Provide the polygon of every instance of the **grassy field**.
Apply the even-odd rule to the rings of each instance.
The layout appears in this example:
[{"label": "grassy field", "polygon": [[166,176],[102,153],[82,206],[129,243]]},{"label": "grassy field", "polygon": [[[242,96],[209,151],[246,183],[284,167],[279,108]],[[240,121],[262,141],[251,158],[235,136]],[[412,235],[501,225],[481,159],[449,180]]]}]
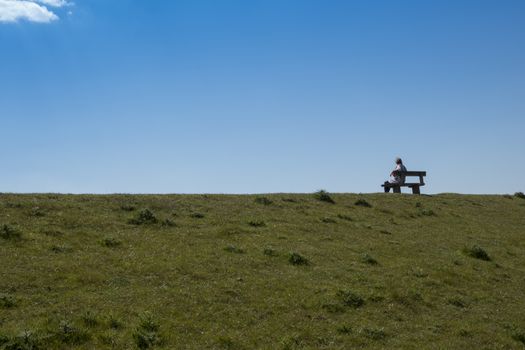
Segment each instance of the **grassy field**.
[{"label": "grassy field", "polygon": [[373,194],[189,195],[30,195],[0,194],[0,349],[372,349],[525,349],[525,199],[514,196],[479,196],[446,194],[431,196]]}]

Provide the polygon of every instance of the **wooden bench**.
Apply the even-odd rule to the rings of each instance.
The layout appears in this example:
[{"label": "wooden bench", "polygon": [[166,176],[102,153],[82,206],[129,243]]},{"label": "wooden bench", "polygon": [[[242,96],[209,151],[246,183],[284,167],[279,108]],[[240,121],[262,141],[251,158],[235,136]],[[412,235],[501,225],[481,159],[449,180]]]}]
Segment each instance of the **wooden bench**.
[{"label": "wooden bench", "polygon": [[419,177],[419,183],[410,183],[406,182],[403,184],[392,184],[387,182],[380,186],[387,188],[393,188],[393,193],[401,193],[401,187],[408,187],[412,189],[412,194],[420,194],[420,187],[425,185],[423,178],[426,176],[426,171],[408,171],[404,172],[397,172],[399,176],[403,176],[408,177],[414,176]]}]

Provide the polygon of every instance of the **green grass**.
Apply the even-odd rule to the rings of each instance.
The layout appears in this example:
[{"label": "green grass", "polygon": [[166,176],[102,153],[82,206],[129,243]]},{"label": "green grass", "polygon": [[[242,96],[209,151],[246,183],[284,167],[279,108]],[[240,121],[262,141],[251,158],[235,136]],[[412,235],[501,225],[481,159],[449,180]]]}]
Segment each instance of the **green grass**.
[{"label": "green grass", "polygon": [[413,349],[525,349],[525,202],[517,196],[476,196],[447,194],[428,196],[381,194],[329,194],[330,201],[318,194],[232,195],[28,195],[0,194],[0,349]]}]

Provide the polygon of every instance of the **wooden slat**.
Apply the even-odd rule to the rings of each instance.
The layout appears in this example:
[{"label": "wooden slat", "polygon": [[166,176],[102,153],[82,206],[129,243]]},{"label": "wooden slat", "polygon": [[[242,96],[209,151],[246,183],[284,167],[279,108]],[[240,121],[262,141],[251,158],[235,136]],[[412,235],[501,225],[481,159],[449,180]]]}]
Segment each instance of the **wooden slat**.
[{"label": "wooden slat", "polygon": [[409,176],[426,176],[426,171],[408,171],[404,172],[399,172],[400,175]]},{"label": "wooden slat", "polygon": [[[404,183],[403,185],[395,184],[386,184],[387,187],[407,187],[420,186],[424,186],[424,182],[423,184],[419,183]],[[385,187],[385,184],[382,184],[381,187]]]}]

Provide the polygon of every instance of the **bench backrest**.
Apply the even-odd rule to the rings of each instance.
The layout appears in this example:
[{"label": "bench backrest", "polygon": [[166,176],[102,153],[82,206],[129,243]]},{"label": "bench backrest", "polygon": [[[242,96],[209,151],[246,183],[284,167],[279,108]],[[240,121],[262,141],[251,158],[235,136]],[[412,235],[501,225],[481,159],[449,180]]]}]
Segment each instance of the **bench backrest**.
[{"label": "bench backrest", "polygon": [[426,176],[426,171],[404,171],[406,172],[400,171],[399,174],[405,176]]},{"label": "bench backrest", "polygon": [[404,176],[418,176],[419,178],[420,185],[424,185],[425,184],[423,178],[424,177],[426,176],[426,171],[401,171],[400,170],[399,175]]}]

